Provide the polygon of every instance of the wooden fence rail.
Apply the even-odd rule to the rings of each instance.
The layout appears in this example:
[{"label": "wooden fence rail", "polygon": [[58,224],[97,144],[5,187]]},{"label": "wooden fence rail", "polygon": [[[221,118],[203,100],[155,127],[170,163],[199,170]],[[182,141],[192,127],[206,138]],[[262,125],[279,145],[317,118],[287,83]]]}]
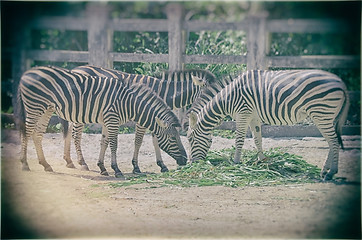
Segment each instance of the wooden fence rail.
[{"label": "wooden fence rail", "polygon": [[[139,62],[168,63],[170,69],[181,69],[183,64],[195,63],[222,64],[246,64],[248,69],[289,68],[360,68],[360,56],[337,55],[291,56],[267,56],[268,42],[269,33],[340,33],[352,31],[351,26],[345,22],[332,19],[295,19],[269,20],[264,13],[248,17],[244,20],[239,22],[209,22],[196,20],[184,21],[181,5],[171,3],[167,8],[167,19],[110,19],[107,6],[94,3],[88,5],[85,18],[67,17],[46,17],[35,19],[30,25],[29,29],[50,29],[86,31],[88,36],[88,51],[48,50],[34,50],[24,45],[21,63],[25,63],[23,70],[29,68],[32,61],[80,62],[98,65],[106,67],[112,67],[114,62]],[[211,55],[186,55],[183,47],[186,41],[183,37],[182,32],[197,32],[206,30],[215,31],[233,30],[238,31],[245,31],[247,36],[247,54],[239,56]],[[169,46],[168,54],[157,54],[123,53],[113,51],[113,35],[114,31],[129,32],[140,32],[144,31],[151,32],[168,32]],[[16,68],[13,73],[19,73]]]}]

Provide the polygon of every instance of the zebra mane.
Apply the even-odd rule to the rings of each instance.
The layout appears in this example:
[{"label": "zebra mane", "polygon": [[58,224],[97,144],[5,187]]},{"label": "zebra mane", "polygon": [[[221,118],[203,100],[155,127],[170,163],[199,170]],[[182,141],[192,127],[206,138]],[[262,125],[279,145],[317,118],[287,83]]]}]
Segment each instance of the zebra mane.
[{"label": "zebra mane", "polygon": [[140,84],[134,84],[124,83],[126,87],[130,89],[130,93],[136,95],[134,96],[138,96],[143,95],[142,98],[147,99],[147,98],[151,98],[151,102],[149,104],[157,105],[161,107],[167,111],[164,111],[165,115],[162,119],[171,125],[177,127],[181,126],[179,120],[175,114],[167,104],[154,92],[151,89],[144,85],[139,83]]},{"label": "zebra mane", "polygon": [[228,75],[221,78],[217,81],[212,84],[202,88],[200,94],[190,107],[187,112],[187,116],[190,112],[194,111],[199,112],[204,106],[208,102],[219,92],[233,81],[234,79],[233,75]]},{"label": "zebra mane", "polygon": [[[207,85],[212,84],[215,82],[217,82],[217,79],[215,75],[209,71],[208,70],[192,69],[190,70],[170,71],[165,71],[160,74],[155,76],[157,78],[163,80],[167,79],[167,80],[171,81],[175,79],[174,77],[175,75],[178,76],[183,75],[181,74],[188,76],[194,76],[198,77],[203,80],[206,84]],[[176,78],[179,79],[180,79],[180,77]]]}]

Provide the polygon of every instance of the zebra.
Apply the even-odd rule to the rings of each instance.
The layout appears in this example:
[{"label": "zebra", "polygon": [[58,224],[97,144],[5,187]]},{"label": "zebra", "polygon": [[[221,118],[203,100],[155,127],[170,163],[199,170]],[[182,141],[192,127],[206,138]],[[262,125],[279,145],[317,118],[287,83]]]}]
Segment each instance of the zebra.
[{"label": "zebra", "polygon": [[[211,85],[216,81],[216,77],[211,72],[204,70],[187,70],[181,71],[163,72],[161,76],[154,77],[136,74],[130,74],[119,71],[93,66],[87,65],[85,66],[80,66],[73,69],[72,72],[90,76],[110,77],[119,79],[128,84],[143,84],[153,91],[172,109],[181,108],[192,104],[199,95],[202,88]],[[141,173],[138,163],[138,155],[146,129],[138,124],[136,124],[135,141],[135,148],[132,160],[133,169],[133,173]],[[83,157],[80,144],[83,124],[73,124],[73,136],[76,148],[77,156],[82,169],[88,169]],[[165,172],[169,170],[162,160],[161,153],[156,140],[153,139],[156,155],[156,163],[161,168],[161,172]],[[70,157],[70,138],[71,134],[68,134],[69,138],[65,138],[64,158],[67,162],[69,167],[74,167]]]},{"label": "zebra", "polygon": [[341,79],[335,75],[321,70],[296,70],[274,71],[252,70],[240,75],[215,96],[199,111],[190,112],[189,121],[188,139],[191,146],[191,161],[196,161],[205,158],[208,150],[212,144],[211,133],[212,129],[219,124],[220,120],[226,116],[231,116],[236,122],[236,150],[234,160],[237,164],[240,160],[241,152],[248,126],[250,126],[258,152],[258,157],[260,161],[265,158],[262,151],[261,122],[273,125],[292,125],[302,121],[308,117],[312,120],[328,143],[329,147],[329,153],[321,171],[321,177],[328,181],[338,172],[339,144],[343,148],[341,136],[342,127],[347,117],[349,101],[345,85]]},{"label": "zebra", "polygon": [[[147,88],[142,85],[134,85],[130,86],[117,79],[96,77],[73,73],[68,70],[56,67],[36,67],[25,72],[21,78],[18,89],[20,126],[22,143],[21,160],[23,170],[30,170],[27,160],[27,140],[32,134],[40,165],[44,167],[45,171],[53,171],[50,165],[46,162],[42,148],[42,138],[53,111],[61,118],[70,122],[83,124],[88,123],[99,123],[105,126],[103,133],[102,149],[106,149],[109,143],[111,150],[111,165],[116,177],[124,177],[118,167],[116,159],[118,129],[119,125],[131,120],[150,130],[157,138],[160,147],[176,160],[179,165],[185,165],[187,161],[187,156],[176,127],[180,126],[178,119],[168,106],[160,98]],[[102,175],[108,175],[107,171],[104,166],[104,156],[100,156],[98,163]]]}]

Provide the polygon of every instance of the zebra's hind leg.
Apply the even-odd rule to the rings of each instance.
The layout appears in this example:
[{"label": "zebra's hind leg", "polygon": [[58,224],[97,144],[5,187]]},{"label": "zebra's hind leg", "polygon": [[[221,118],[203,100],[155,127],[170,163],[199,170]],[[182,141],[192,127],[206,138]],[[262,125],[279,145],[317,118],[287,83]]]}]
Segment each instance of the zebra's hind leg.
[{"label": "zebra's hind leg", "polygon": [[133,169],[133,173],[137,174],[140,173],[141,173],[141,171],[138,164],[138,157],[140,148],[142,144],[143,138],[146,131],[146,128],[143,127],[138,124],[136,124],[135,139],[135,145],[134,152],[132,160]]},{"label": "zebra's hind leg", "polygon": [[165,172],[169,171],[167,167],[164,163],[162,159],[161,154],[160,148],[158,144],[158,139],[153,135],[152,134],[153,143],[155,150],[156,157],[156,161],[157,165],[161,168],[161,172]]},{"label": "zebra's hind leg", "polygon": [[235,141],[236,149],[234,158],[234,162],[236,163],[240,163],[241,153],[248,127],[250,120],[250,114],[244,113],[243,114],[239,114],[234,117],[236,121],[236,137]]},{"label": "zebra's hind leg", "polygon": [[81,170],[89,171],[88,165],[85,162],[84,158],[82,154],[81,146],[82,132],[84,124],[75,123],[74,125],[73,123],[72,136],[74,140],[74,141],[77,154],[78,162],[81,167]]},{"label": "zebra's hind leg", "polygon": [[254,142],[257,148],[258,154],[258,160],[261,161],[265,160],[266,158],[262,150],[262,142],[261,127],[261,123],[259,118],[257,117],[253,117],[249,124],[254,140]]},{"label": "zebra's hind leg", "polygon": [[35,130],[33,134],[33,139],[36,150],[38,157],[39,163],[43,166],[45,171],[47,171],[52,172],[53,170],[50,165],[49,165],[45,159],[44,152],[43,153],[42,143],[43,135],[45,132],[49,121],[51,116],[54,111],[52,108],[48,108],[39,120],[35,128]]},{"label": "zebra's hind leg", "polygon": [[26,133],[22,133],[21,136],[21,141],[22,145],[21,150],[21,156],[20,160],[22,164],[22,170],[25,171],[30,171],[30,169],[27,160],[27,149],[28,137]]},{"label": "zebra's hind leg", "polygon": [[29,165],[27,159],[27,153],[28,141],[35,131],[35,129],[39,120],[43,115],[44,113],[44,109],[40,108],[28,113],[27,114],[24,124],[24,128],[21,132],[21,155],[20,160],[22,164],[22,170],[25,171],[30,171]]},{"label": "zebra's hind leg", "polygon": [[321,177],[325,180],[330,180],[332,179],[334,175],[338,173],[339,150],[339,145],[337,137],[331,136],[326,135],[322,133],[322,134],[326,139],[328,143],[329,147],[329,151],[328,156],[322,168],[321,175]]},{"label": "zebra's hind leg", "polygon": [[325,138],[329,146],[329,151],[328,156],[322,168],[321,173],[321,177],[325,180],[330,180],[332,179],[334,175],[338,173],[339,149],[339,145],[336,131],[333,122],[328,123],[324,122],[322,125],[319,121],[314,121],[314,122],[324,138]]}]

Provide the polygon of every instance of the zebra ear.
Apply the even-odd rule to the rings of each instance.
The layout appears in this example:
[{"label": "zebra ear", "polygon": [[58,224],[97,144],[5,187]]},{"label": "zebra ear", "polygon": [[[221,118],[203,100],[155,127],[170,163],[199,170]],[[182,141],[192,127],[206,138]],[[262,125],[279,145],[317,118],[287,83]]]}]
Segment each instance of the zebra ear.
[{"label": "zebra ear", "polygon": [[167,128],[168,124],[164,121],[157,117],[155,117],[156,122],[159,126],[163,128]]},{"label": "zebra ear", "polygon": [[195,129],[196,128],[197,120],[197,114],[195,112],[191,112],[189,115],[189,126],[191,129]]},{"label": "zebra ear", "polygon": [[192,75],[191,76],[192,80],[195,85],[197,86],[201,86],[201,87],[205,86],[205,83],[202,78]]}]

